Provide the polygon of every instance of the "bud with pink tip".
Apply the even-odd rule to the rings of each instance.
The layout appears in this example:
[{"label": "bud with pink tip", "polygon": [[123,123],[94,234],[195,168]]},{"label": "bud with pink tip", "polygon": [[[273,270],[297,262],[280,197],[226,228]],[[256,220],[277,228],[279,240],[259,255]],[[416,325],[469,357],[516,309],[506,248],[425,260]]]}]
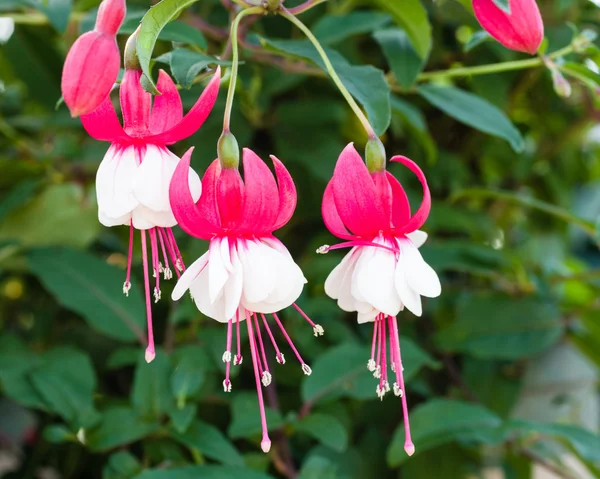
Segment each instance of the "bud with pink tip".
[{"label": "bud with pink tip", "polygon": [[539,48],[544,36],[544,27],[541,15],[535,0],[509,0],[510,14],[503,10],[492,0],[473,0],[473,7],[476,18],[484,29],[501,44],[510,49],[524,52],[534,55]]},{"label": "bud with pink tip", "polygon": [[120,54],[116,39],[116,34],[124,19],[126,11],[125,0],[104,0],[99,9],[94,30],[86,33],[77,39],[68,53],[63,69],[61,87],[64,100],[70,110],[73,117],[89,113],[96,109],[108,95],[118,76],[120,65]]}]

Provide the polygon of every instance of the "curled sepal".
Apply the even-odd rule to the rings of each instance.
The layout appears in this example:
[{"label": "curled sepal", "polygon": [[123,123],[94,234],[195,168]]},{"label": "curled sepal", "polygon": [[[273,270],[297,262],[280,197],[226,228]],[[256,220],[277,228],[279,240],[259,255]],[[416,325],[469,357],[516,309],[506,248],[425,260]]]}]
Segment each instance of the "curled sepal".
[{"label": "curled sepal", "polygon": [[431,197],[429,188],[424,174],[417,164],[408,158],[403,156],[395,156],[389,161],[401,163],[413,172],[419,180],[423,189],[423,198],[421,204],[418,209],[405,224],[397,226],[394,231],[405,234],[413,232],[418,229],[424,224],[428,217],[431,209]]}]

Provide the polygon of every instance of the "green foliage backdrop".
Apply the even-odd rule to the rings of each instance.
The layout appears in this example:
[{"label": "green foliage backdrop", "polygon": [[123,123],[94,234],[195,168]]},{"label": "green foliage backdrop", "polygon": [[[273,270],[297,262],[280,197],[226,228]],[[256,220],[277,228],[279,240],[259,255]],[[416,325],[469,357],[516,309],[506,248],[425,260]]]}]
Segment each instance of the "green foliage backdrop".
[{"label": "green foliage backdrop", "polygon": [[[564,49],[555,66],[573,86],[568,99],[555,94],[551,73],[535,56],[530,67],[479,75],[460,74],[460,68],[525,60],[482,34],[467,1],[330,0],[301,15],[326,48],[339,75],[366,112],[390,154],[408,155],[424,169],[432,189],[433,209],[425,228],[431,237],[421,253],[442,278],[443,296],[426,302],[422,319],[405,312],[399,317],[415,455],[405,456],[400,401],[390,395],[379,402],[371,373],[366,368],[372,333],[323,294],[324,279],[343,254],[316,255],[316,247],[334,241],[322,224],[319,203],[340,151],[351,140],[362,150],[367,137],[324,71],[314,48],[280,16],[256,18],[242,24],[242,61],[232,124],[240,145],[252,147],[264,158],[273,153],[290,169],[298,188],[298,207],[292,221],[278,233],[310,281],[298,303],[327,333],[319,340],[297,315],[281,313],[314,373],[307,378],[295,364],[275,365],[274,384],[265,390],[274,446],[268,455],[260,451],[260,425],[250,361],[233,369],[233,393],[222,391],[226,327],[200,315],[188,297],[178,303],[163,300],[153,307],[159,349],[153,364],[142,360],[145,319],[140,264],[134,264],[133,288],[127,298],[121,294],[127,255],[128,228],[104,228],[97,222],[94,175],[108,146],[90,139],[59,101],[62,64],[69,47],[80,33],[92,28],[98,0],[2,0],[0,14],[15,19],[15,32],[0,49],[0,389],[0,476],[9,478],[196,479],[263,479],[279,477],[307,479],[437,478],[498,477],[529,479],[540,468],[563,477],[600,477],[600,446],[597,383],[600,360],[600,229],[600,139],[598,105],[600,55],[590,34],[600,23],[599,7],[586,0],[545,0],[539,4],[545,21],[548,53]],[[218,0],[200,0],[162,30],[148,63],[156,78],[157,67],[171,69],[188,109],[201,91],[207,65],[230,63],[214,59],[226,46],[230,13]],[[215,157],[225,99],[224,87],[208,122],[192,138],[175,146],[178,155],[194,144],[193,167],[201,173]],[[132,0],[118,41],[122,47],[150,4]],[[185,261],[192,262],[207,246],[175,230]],[[391,166],[416,202],[420,194],[418,182]],[[174,281],[164,283],[163,298],[169,298]]]}]

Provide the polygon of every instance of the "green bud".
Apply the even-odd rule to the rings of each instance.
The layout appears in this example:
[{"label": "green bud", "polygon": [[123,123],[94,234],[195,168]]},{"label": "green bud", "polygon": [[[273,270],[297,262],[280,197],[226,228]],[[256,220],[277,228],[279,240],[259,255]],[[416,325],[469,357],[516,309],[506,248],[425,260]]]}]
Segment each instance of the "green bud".
[{"label": "green bud", "polygon": [[366,157],[366,162],[368,169],[370,173],[385,171],[386,167],[386,154],[385,149],[381,141],[377,138],[373,138],[368,140],[366,147],[365,153]]},{"label": "green bud", "polygon": [[140,28],[138,28],[127,40],[124,52],[124,65],[126,69],[131,70],[137,70],[141,69],[140,63],[137,54],[137,40]]},{"label": "green bud", "polygon": [[238,168],[239,164],[239,148],[238,143],[234,135],[228,131],[223,131],[223,132],[218,141],[217,149],[218,157],[223,168]]}]

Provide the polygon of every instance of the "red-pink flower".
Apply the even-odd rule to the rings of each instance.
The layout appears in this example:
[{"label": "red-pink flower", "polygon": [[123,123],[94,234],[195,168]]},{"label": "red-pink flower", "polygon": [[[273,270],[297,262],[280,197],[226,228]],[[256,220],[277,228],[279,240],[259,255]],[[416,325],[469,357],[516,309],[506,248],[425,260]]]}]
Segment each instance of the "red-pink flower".
[{"label": "red-pink flower", "polygon": [[307,281],[284,245],[273,236],[273,231],[285,225],[293,214],[296,204],[296,190],[292,179],[284,165],[272,155],[277,182],[265,163],[251,150],[243,149],[244,180],[236,167],[222,167],[218,158],[209,166],[202,180],[203,194],[197,203],[190,190],[187,177],[191,152],[186,153],[177,167],[170,186],[171,205],[179,226],[190,235],[210,241],[209,250],[186,270],[179,280],[172,294],[173,300],[178,300],[189,289],[198,309],[207,316],[228,325],[226,350],[222,358],[226,365],[226,377],[223,385],[226,392],[231,391],[230,372],[232,332],[234,319],[237,333],[237,354],[233,358],[235,366],[242,361],[240,346],[240,322],[246,320],[263,428],[262,448],[266,453],[270,447],[260,381],[266,388],[271,382],[271,374],[265,352],[261,328],[266,332],[273,345],[278,363],[283,364],[285,360],[276,343],[265,314],[271,314],[300,363],[304,373],[309,375],[312,371],[302,358],[278,317],[277,312],[291,305],[310,323],[316,336],[323,334],[323,328],[310,320],[295,303]]},{"label": "red-pink flower", "polygon": [[371,173],[351,143],[340,154],[332,179],[325,189],[322,207],[324,222],[332,234],[347,241],[334,247],[324,246],[317,251],[322,253],[342,247],[353,248],[330,274],[325,283],[325,291],[345,311],[358,311],[358,323],[374,321],[374,330],[371,357],[368,362],[368,367],[380,381],[375,391],[381,399],[390,389],[388,380],[387,357],[389,351],[391,369],[397,377],[393,386],[394,394],[402,398],[406,433],[405,449],[409,455],[415,451],[411,440],[404,386],[397,321],[396,316],[405,307],[418,316],[422,313],[421,296],[436,297],[442,290],[436,273],[423,259],[418,250],[428,236],[419,229],[427,219],[432,204],[426,180],[420,168],[411,160],[402,156],[394,156],[391,161],[401,163],[418,176],[424,191],[423,200],[417,211],[412,214],[407,196],[398,180],[382,166]]},{"label": "red-pink flower", "polygon": [[544,27],[541,15],[535,0],[509,0],[510,13],[506,12],[497,6],[494,0],[473,0],[473,7],[476,17],[481,25],[490,35],[507,48],[528,53],[534,55],[539,48],[544,36]]},{"label": "red-pink flower", "polygon": [[63,68],[61,86],[63,98],[73,117],[89,113],[96,109],[109,94],[118,77],[120,65],[120,54],[116,39],[116,34],[122,23],[126,12],[125,0],[103,0],[99,9],[94,30],[86,33],[77,39],[71,48],[66,58]]},{"label": "red-pink flower", "polygon": [[[217,98],[220,79],[219,68],[191,111],[183,116],[181,100],[175,84],[164,71],[160,71],[157,86],[162,95],[153,97],[140,86],[141,70],[127,69],[120,87],[120,96],[124,129],[121,125],[108,95],[97,109],[81,118],[84,127],[93,138],[112,143],[100,165],[96,176],[96,187],[100,222],[106,226],[130,225],[130,238],[127,273],[123,289],[126,295],[131,287],[130,278],[134,229],[141,230],[141,235],[148,323],[148,347],[146,351],[146,361],[151,361],[155,356],[152,326],[146,231],[150,233],[151,265],[156,281],[154,291],[155,302],[160,299],[160,272],[164,273],[165,280],[173,276],[168,263],[173,265],[178,276],[184,268],[171,228],[177,224],[169,203],[169,185],[174,171],[180,159],[166,147],[189,136],[201,126],[209,114]],[[193,198],[198,199],[201,193],[201,183],[197,174],[189,168],[189,162],[185,169]]]}]

